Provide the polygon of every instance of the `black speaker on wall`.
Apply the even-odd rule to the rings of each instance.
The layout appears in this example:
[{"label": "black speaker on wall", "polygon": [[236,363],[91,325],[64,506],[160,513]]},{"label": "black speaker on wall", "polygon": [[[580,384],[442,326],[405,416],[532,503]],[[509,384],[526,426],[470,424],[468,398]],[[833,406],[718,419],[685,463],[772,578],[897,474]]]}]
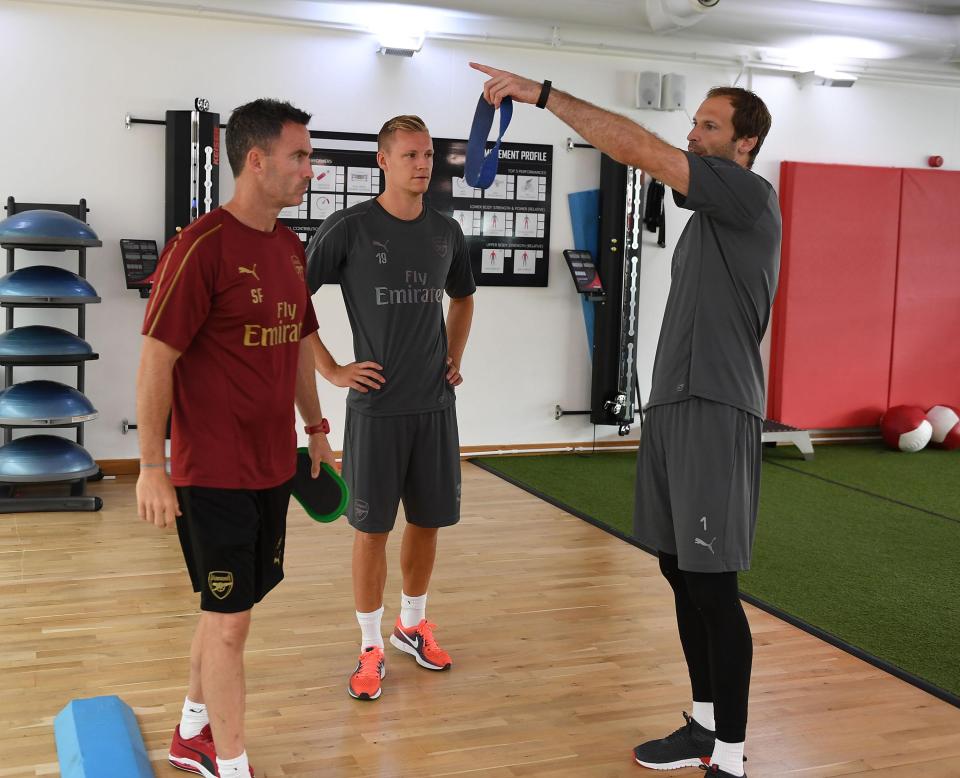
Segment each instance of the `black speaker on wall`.
[{"label": "black speaker on wall", "polygon": [[185,111],[166,111],[166,155],[164,236],[168,240],[198,217],[207,213],[219,206],[220,124],[219,114],[203,110]]}]

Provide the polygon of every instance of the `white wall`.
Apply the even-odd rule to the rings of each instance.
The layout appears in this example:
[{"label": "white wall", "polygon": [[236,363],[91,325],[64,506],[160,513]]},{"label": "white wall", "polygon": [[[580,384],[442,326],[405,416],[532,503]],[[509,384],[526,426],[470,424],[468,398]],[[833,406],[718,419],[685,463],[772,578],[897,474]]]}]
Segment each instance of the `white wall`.
[{"label": "white wall", "polygon": [[[582,54],[427,41],[423,51],[410,60],[374,55],[372,38],[305,28],[13,2],[0,5],[0,72],[5,75],[0,113],[0,196],[38,202],[89,200],[90,221],[105,245],[89,252],[89,277],[104,301],[88,308],[87,338],[102,357],[87,366],[87,393],[102,415],[87,427],[87,447],[96,458],[136,457],[135,435],[120,435],[121,418],[134,419],[134,385],[144,300],[124,287],[118,241],[125,237],[162,239],[164,129],[143,124],[125,130],[123,117],[162,118],[166,109],[189,109],[195,96],[205,96],[224,121],[233,107],[260,96],[285,98],[314,114],[313,129],[375,132],[386,117],[401,113],[422,114],[436,136],[465,137],[483,78],[465,64],[472,59],[530,75],[637,119],[681,147],[689,122],[684,114],[632,110],[633,75],[640,70],[679,71],[687,76],[687,108],[692,114],[706,88],[735,79],[733,70]],[[542,443],[592,439],[593,430],[583,416],[553,420],[553,407],[587,408],[591,370],[580,307],[560,252],[573,241],[566,204],[567,193],[596,187],[600,173],[597,152],[563,150],[570,131],[549,113],[524,106],[516,109],[508,140],[554,144],[555,150],[549,288],[541,289],[479,288],[473,332],[462,369],[466,379],[458,398],[463,445]],[[919,167],[931,153],[942,154],[951,168],[960,160],[957,89],[859,82],[853,89],[804,88],[783,76],[755,76],[751,84],[771,108],[775,124],[754,169],[776,185],[782,159]],[[650,234],[643,256],[639,362],[641,387],[645,397],[669,281],[670,256],[687,215],[667,204],[668,248],[659,250]],[[323,339],[342,362],[351,359],[351,341],[338,287],[322,289],[315,298]],[[333,445],[340,447],[344,392],[321,383],[321,401],[334,426]],[[74,318],[65,312],[18,311],[17,324],[49,322],[72,329]],[[58,377],[49,371],[19,369],[15,378]],[[224,163],[221,201],[233,190]],[[617,439],[614,428],[598,428],[598,439]]]}]

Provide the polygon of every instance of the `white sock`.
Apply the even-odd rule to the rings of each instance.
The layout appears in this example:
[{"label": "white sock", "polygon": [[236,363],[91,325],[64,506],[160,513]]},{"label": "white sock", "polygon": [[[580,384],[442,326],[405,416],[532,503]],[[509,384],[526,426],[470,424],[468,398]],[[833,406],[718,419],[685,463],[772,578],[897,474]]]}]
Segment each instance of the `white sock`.
[{"label": "white sock", "polygon": [[701,702],[693,701],[693,719],[704,728],[712,732],[715,731],[714,706],[713,702]]},{"label": "white sock", "polygon": [[425,614],[427,595],[425,592],[422,596],[412,597],[402,593],[401,596],[401,606],[400,617],[402,626],[406,628],[418,625],[425,618]]},{"label": "white sock", "polygon": [[216,759],[218,771],[220,778],[249,778],[250,774],[248,759],[245,750],[241,755],[233,759],[226,760]]},{"label": "white sock", "polygon": [[209,723],[209,719],[206,707],[203,703],[192,702],[189,698],[185,698],[182,710],[182,715],[179,726],[180,732],[180,736],[184,739],[190,739],[197,736],[203,728]]},{"label": "white sock", "polygon": [[744,743],[727,743],[717,739],[711,759],[711,765],[716,764],[721,770],[735,776],[744,776],[743,760],[744,750]]},{"label": "white sock", "polygon": [[369,646],[384,647],[383,639],[381,633],[381,622],[384,608],[382,605],[378,610],[368,613],[356,612],[357,620],[361,628],[362,635],[361,640],[361,651]]}]

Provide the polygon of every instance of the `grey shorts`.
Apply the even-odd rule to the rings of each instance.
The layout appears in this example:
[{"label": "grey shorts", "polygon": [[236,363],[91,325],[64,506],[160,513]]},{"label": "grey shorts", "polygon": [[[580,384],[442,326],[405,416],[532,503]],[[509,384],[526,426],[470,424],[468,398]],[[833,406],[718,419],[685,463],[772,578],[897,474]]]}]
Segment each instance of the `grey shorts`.
[{"label": "grey shorts", "polygon": [[728,405],[694,397],[681,402],[656,406],[647,410],[638,457],[634,525],[634,535],[642,544],[679,557],[679,569],[694,572],[723,572],[749,569],[759,501],[762,420],[747,412]]},{"label": "grey shorts", "polygon": [[343,476],[350,490],[347,518],[352,527],[363,532],[381,533],[393,530],[399,504],[402,499],[407,522],[421,527],[434,528],[452,525],[459,521],[461,481],[458,429],[455,406],[438,411],[420,414],[374,417],[347,408],[344,439]]}]

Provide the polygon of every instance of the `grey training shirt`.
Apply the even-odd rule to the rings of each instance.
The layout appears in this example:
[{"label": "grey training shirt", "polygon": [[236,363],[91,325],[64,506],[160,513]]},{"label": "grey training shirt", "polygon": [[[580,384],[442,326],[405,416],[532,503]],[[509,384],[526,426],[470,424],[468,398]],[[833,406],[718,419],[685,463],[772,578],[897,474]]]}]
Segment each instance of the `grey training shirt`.
[{"label": "grey training shirt", "polygon": [[732,161],[716,157],[703,157],[687,152],[691,174],[687,196],[673,192],[676,205],[694,211],[680,237],[672,262],[672,279],[655,358],[649,407],[680,401],[694,396],[737,407],[762,418],[765,414],[765,394],[760,344],[767,327],[778,279],[780,259],[781,220],[777,194],[766,180]]},{"label": "grey training shirt", "polygon": [[325,283],[340,283],[353,334],[356,361],[373,361],[383,366],[384,385],[365,394],[350,389],[347,406],[369,415],[382,416],[428,412],[445,408],[455,401],[454,389],[446,381],[447,339],[442,307],[443,292],[456,299],[474,294],[475,288],[468,250],[458,222],[425,205],[419,218],[407,222],[391,215],[374,199],[335,213],[325,220],[307,247],[307,280],[312,293]]}]

